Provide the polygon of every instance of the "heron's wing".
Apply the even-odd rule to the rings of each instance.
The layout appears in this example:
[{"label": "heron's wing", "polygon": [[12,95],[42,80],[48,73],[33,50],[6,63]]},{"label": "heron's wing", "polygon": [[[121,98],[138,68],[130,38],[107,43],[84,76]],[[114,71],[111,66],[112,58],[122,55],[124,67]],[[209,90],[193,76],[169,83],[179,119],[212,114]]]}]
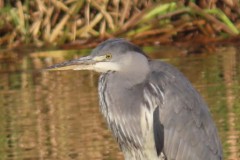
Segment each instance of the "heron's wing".
[{"label": "heron's wing", "polygon": [[[151,107],[159,114],[153,113],[153,122],[156,149],[158,153],[161,148],[161,140],[164,138],[163,151],[168,159],[174,159],[178,160],[183,159],[185,160],[190,159],[222,159],[222,151],[216,128],[212,120],[206,104],[204,102],[200,96],[187,79],[176,69],[171,65],[161,62],[151,61],[152,73],[148,82],[144,90],[144,98],[148,105],[147,108]],[[162,131],[162,126],[163,128],[163,134]]]}]

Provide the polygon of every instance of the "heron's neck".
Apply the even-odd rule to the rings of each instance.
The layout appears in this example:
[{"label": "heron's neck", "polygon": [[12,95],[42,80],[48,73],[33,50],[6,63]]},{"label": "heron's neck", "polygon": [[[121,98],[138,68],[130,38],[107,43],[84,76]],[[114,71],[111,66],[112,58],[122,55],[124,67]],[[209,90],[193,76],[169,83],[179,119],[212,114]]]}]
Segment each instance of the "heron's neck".
[{"label": "heron's neck", "polygon": [[133,72],[131,74],[119,75],[119,78],[120,76],[122,80],[120,80],[122,81],[118,83],[120,83],[127,88],[131,88],[131,87],[139,84],[144,82],[145,81],[148,74],[149,73],[140,74]]},{"label": "heron's neck", "polygon": [[[132,55],[131,60],[132,62],[124,66],[119,72],[115,72],[116,75],[120,81],[121,85],[124,85],[121,83],[125,83],[125,85],[129,85],[131,86],[139,84],[144,82],[149,74],[150,73],[150,69],[148,61],[144,56],[136,54],[138,55]],[[133,56],[138,56],[137,58],[135,57]],[[135,60],[137,59],[137,63]]]}]

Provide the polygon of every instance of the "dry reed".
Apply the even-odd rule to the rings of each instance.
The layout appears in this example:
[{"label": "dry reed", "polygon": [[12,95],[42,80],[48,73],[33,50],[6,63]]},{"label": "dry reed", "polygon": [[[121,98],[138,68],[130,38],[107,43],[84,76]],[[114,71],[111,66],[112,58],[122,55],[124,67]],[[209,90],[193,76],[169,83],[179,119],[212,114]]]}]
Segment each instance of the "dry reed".
[{"label": "dry reed", "polygon": [[119,0],[57,0],[35,0],[31,1],[27,0],[8,1],[0,0],[0,45],[11,47],[27,43],[32,43],[38,46],[49,44],[52,45],[59,45],[66,43],[75,42],[75,44],[84,44],[90,41],[93,42],[112,37],[124,37],[135,41],[139,43],[143,39],[148,39],[148,42],[170,43],[186,37],[190,39],[203,36],[216,37],[220,39],[231,36],[235,36],[239,34],[240,25],[239,22],[240,13],[238,0],[225,0],[221,2],[211,1],[211,3],[206,3],[202,0],[197,3],[186,1],[182,1],[178,3],[171,1],[167,3],[160,3],[153,0],[127,0],[123,1]]}]

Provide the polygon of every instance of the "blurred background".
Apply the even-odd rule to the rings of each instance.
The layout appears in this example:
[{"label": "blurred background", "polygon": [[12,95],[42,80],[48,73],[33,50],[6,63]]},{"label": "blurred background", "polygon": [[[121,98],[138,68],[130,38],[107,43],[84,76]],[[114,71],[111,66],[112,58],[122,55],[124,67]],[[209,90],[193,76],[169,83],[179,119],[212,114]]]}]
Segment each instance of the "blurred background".
[{"label": "blurred background", "polygon": [[207,102],[213,118],[217,126],[222,142],[225,160],[240,160],[240,98],[240,50],[239,46],[240,16],[240,0],[182,0],[178,1],[162,0],[0,0],[0,146],[0,160],[35,160],[39,159],[46,160],[83,160],[87,159],[106,160],[124,160],[116,142],[113,138],[99,110],[97,88],[98,74],[94,72],[82,71],[67,71],[45,72],[41,70],[53,64],[80,57],[89,54],[94,47],[106,39],[117,37],[122,37],[140,46],[150,57],[171,63],[184,73]]}]

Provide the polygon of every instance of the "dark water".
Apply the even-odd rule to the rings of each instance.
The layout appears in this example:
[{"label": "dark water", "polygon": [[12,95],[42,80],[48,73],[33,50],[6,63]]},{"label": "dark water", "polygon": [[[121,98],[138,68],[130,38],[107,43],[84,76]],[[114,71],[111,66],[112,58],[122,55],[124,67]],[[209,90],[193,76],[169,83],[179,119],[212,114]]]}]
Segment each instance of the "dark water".
[{"label": "dark water", "polygon": [[[22,51],[0,51],[0,160],[17,160],[21,159],[28,160],[44,159],[51,160],[93,160],[122,160],[123,158],[116,143],[107,128],[98,107],[97,82],[98,73],[83,71],[40,72],[40,69],[63,60],[79,56],[71,52],[71,54],[56,52],[50,54],[29,52],[29,54],[23,54]],[[214,48],[210,51],[202,49],[201,54],[186,54],[187,49],[180,49],[169,47],[150,47],[144,48],[152,58],[160,58],[176,66],[186,75],[208,103],[210,109],[219,131],[223,146],[225,159],[230,160],[240,159],[240,72],[240,49],[231,46]]]}]

